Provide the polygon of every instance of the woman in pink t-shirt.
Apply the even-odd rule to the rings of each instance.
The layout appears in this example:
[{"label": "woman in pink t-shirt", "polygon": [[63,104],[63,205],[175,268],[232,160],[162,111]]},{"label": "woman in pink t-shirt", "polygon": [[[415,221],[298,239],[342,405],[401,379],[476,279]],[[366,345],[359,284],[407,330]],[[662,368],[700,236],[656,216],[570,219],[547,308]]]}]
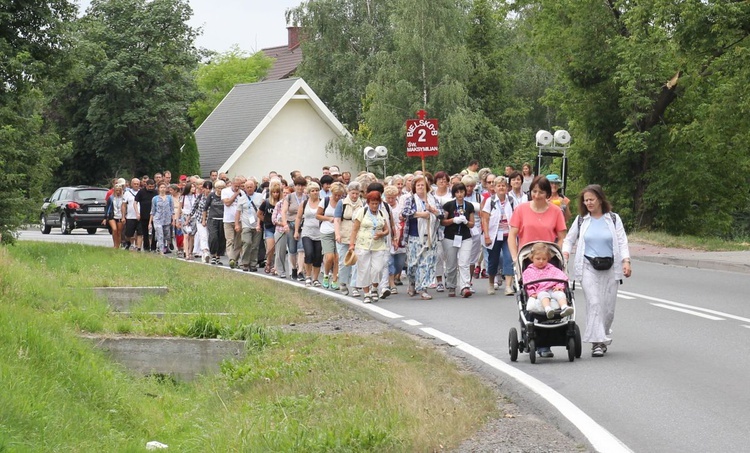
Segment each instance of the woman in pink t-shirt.
[{"label": "woman in pink t-shirt", "polygon": [[[566,234],[567,228],[563,214],[559,208],[548,201],[552,193],[550,183],[544,176],[536,176],[532,182],[530,187],[530,201],[517,207],[510,220],[510,232],[508,236],[508,244],[513,262],[517,265],[518,252],[519,248],[530,242],[541,241],[556,242],[558,246],[562,248],[562,244]],[[538,347],[537,351],[541,357],[553,357],[554,355],[548,347]]]},{"label": "woman in pink t-shirt", "polygon": [[510,232],[508,238],[511,257],[515,263],[519,248],[530,242],[539,241],[556,242],[561,248],[567,228],[562,211],[548,202],[551,192],[551,186],[548,180],[542,176],[538,176],[532,181],[530,193],[530,202],[522,204],[516,208],[510,221]]}]

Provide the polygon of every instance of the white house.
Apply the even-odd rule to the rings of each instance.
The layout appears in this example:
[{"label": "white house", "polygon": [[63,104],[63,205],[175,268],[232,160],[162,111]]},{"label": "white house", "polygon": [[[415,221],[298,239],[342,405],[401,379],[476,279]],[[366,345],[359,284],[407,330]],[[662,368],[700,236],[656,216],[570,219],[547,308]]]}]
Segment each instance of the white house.
[{"label": "white house", "polygon": [[329,143],[342,137],[350,137],[349,133],[306,83],[300,77],[278,80],[236,85],[195,132],[200,157],[201,171],[206,176],[212,169],[227,173],[231,177],[238,175],[261,177],[274,170],[287,179],[291,170],[300,170],[303,175],[321,176],[323,166],[338,165],[341,171],[356,171],[358,165],[352,160],[343,158],[336,153],[326,151]]}]

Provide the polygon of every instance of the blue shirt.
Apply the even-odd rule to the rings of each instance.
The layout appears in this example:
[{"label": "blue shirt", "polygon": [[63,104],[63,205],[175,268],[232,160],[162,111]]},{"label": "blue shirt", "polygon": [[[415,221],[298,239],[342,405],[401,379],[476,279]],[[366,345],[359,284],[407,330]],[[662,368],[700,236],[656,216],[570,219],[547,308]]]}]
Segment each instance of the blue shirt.
[{"label": "blue shirt", "polygon": [[590,217],[589,225],[584,235],[585,241],[585,248],[584,255],[591,257],[613,257],[614,253],[613,248],[613,238],[604,216],[602,216],[598,219]]}]

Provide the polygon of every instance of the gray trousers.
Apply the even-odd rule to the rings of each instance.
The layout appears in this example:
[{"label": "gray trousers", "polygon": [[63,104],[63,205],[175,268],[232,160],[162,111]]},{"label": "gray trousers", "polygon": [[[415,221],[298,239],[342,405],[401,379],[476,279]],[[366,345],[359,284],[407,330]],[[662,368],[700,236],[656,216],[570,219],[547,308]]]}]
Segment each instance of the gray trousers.
[{"label": "gray trousers", "polygon": [[252,268],[257,268],[259,247],[263,233],[255,228],[243,228],[241,233],[242,249],[240,261],[242,266],[248,266]]}]

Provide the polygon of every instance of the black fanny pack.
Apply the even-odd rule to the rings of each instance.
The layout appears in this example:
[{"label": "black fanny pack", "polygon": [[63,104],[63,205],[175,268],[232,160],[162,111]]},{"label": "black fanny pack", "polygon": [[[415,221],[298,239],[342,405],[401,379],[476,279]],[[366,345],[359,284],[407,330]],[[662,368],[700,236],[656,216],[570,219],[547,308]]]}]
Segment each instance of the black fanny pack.
[{"label": "black fanny pack", "polygon": [[609,270],[613,265],[614,260],[613,257],[594,257],[584,256],[592,265],[595,270]]}]

